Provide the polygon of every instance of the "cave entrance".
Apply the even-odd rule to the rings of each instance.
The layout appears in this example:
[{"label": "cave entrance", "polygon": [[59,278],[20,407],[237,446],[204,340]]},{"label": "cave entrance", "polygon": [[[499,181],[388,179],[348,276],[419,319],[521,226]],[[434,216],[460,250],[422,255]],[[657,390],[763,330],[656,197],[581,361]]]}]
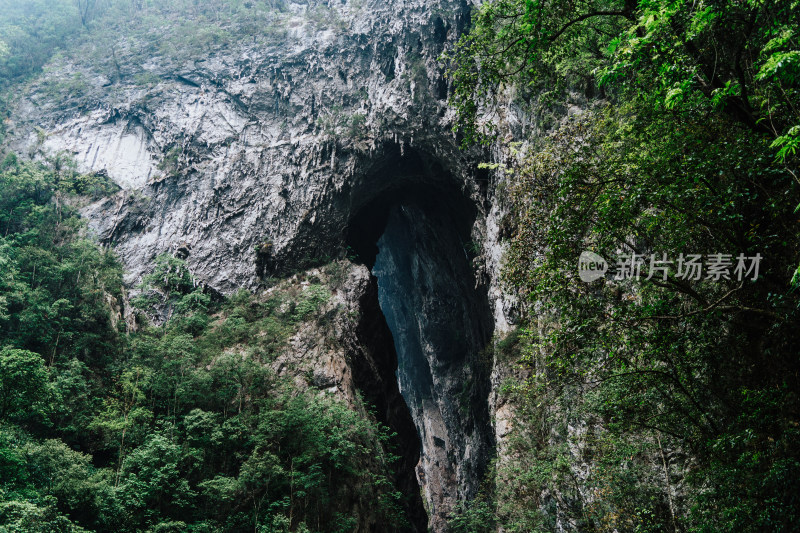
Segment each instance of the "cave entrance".
[{"label": "cave entrance", "polygon": [[369,267],[377,280],[379,305],[391,333],[397,357],[396,376],[400,391],[411,414],[420,444],[420,460],[416,467],[416,478],[422,490],[429,518],[429,527],[436,531],[444,531],[447,518],[457,502],[471,499],[477,492],[493,448],[493,434],[488,407],[490,360],[485,355],[485,348],[491,340],[493,323],[485,289],[476,286],[472,263],[475,251],[470,236],[478,212],[474,204],[445,176],[432,176],[427,172],[407,172],[418,165],[406,158],[384,166],[378,179],[388,186],[361,205],[348,222],[346,241],[353,255]]}]

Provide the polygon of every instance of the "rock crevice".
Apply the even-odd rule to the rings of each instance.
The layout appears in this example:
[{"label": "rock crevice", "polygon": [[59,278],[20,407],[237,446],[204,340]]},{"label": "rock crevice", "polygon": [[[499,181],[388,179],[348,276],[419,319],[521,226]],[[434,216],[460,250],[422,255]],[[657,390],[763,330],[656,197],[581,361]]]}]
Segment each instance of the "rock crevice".
[{"label": "rock crevice", "polygon": [[421,441],[421,456],[416,475],[423,490],[434,530],[442,530],[457,502],[470,500],[476,495],[494,446],[489,404],[491,360],[486,359],[486,348],[492,337],[492,320],[485,288],[475,285],[468,240],[471,221],[462,219],[469,211],[444,194],[428,191],[427,196],[402,198],[390,208],[383,233],[376,243],[379,249],[373,271],[378,278],[379,300],[393,337],[398,355],[398,379],[400,390],[408,405]]}]

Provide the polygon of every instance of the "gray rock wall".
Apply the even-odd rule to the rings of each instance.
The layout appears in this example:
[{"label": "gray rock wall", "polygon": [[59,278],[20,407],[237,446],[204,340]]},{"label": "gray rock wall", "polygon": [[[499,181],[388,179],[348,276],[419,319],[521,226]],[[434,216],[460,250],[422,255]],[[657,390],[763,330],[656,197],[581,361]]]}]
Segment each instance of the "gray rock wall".
[{"label": "gray rock wall", "polygon": [[422,443],[422,453],[417,475],[424,490],[434,528],[441,528],[458,501],[467,501],[476,495],[492,452],[494,441],[488,406],[490,361],[486,357],[486,348],[491,339],[493,326],[485,287],[475,286],[467,244],[459,233],[459,212],[450,211],[444,200],[435,196],[404,201],[391,208],[384,233],[378,242],[379,250],[373,271],[378,278],[380,304],[393,335],[398,354],[398,376],[400,389],[409,407]]},{"label": "gray rock wall", "polygon": [[[53,101],[38,82],[16,100],[8,148],[36,157],[67,151],[84,171],[106,172],[123,190],[83,210],[97,239],[114,247],[126,267],[128,285],[135,287],[159,253],[179,251],[199,281],[224,294],[242,287],[256,290],[264,279],[350,255],[354,246],[381,247],[381,300],[400,355],[399,380],[423,449],[417,471],[434,530],[444,531],[446,516],[458,501],[474,496],[495,442],[489,375],[491,363],[480,358],[493,333],[509,329],[512,299],[502,293],[498,279],[502,253],[497,226],[503,208],[495,203],[488,175],[476,167],[488,154],[459,150],[446,100],[448,88],[438,56],[452,45],[469,20],[470,4],[465,0],[350,0],[327,3],[338,23],[321,27],[306,14],[318,1],[289,3],[285,35],[277,41],[239,43],[190,60],[154,56],[141,68],[161,81],[144,87],[129,76],[113,81],[83,64],[56,61],[43,79],[67,79],[77,69],[90,81],[89,93],[79,100]],[[394,358],[373,356],[387,366],[371,370],[359,384],[380,400],[374,381],[383,382],[394,373]],[[432,191],[460,199],[455,212],[420,204]],[[381,315],[365,298],[362,312]],[[402,206],[397,202],[402,191],[413,191]]]}]

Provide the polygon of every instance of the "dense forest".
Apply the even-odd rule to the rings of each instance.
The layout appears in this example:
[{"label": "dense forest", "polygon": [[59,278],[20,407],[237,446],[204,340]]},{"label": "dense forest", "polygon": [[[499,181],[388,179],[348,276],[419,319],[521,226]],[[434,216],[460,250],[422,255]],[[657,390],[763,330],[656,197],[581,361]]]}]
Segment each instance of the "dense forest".
[{"label": "dense forest", "polygon": [[277,287],[268,298],[256,299],[246,292],[215,301],[195,281],[180,259],[167,255],[160,257],[135,303],[144,311],[156,306],[172,315],[163,327],[144,326],[134,333],[114,318],[113,305],[123,290],[121,266],[112,253],[87,239],[75,206],[108,191],[111,185],[98,178],[77,174],[68,166],[56,169],[56,163],[23,163],[10,156],[4,160],[0,182],[2,209],[2,351],[0,355],[0,466],[2,473],[0,520],[4,531],[179,531],[250,530],[351,531],[354,524],[346,512],[361,498],[379,509],[388,531],[404,527],[397,493],[392,484],[390,438],[385,428],[335,399],[298,390],[290,380],[278,378],[268,367],[295,329],[311,323],[321,328],[337,309],[323,309],[331,294],[321,282]]},{"label": "dense forest", "polygon": [[[452,98],[466,142],[497,142],[497,132],[481,119],[502,91],[512,86],[516,97],[551,133],[519,148],[509,160],[493,164],[508,175],[510,251],[505,274],[508,284],[527,298],[529,323],[521,340],[531,378],[511,385],[530,420],[549,419],[562,438],[555,438],[539,423],[522,427],[514,439],[510,460],[499,465],[494,486],[458,520],[468,532],[493,519],[508,531],[553,531],[556,525],[534,509],[557,503],[569,508],[581,531],[795,531],[799,526],[798,504],[800,464],[798,288],[800,284],[797,214],[800,204],[797,145],[800,141],[800,56],[798,34],[800,7],[796,2],[542,2],[498,0],[478,8],[471,33],[463,37],[451,58],[456,91]],[[621,254],[673,259],[668,275],[583,283],[576,274],[576,259],[586,249],[610,259]],[[676,260],[683,254],[721,254],[763,256],[759,279],[680,277]],[[571,449],[568,427],[583,421],[595,470],[578,487],[568,466]],[[562,121],[551,110],[572,101],[584,110]],[[647,464],[660,463],[668,451],[681,471],[649,469]],[[548,503],[532,486],[551,488]],[[642,272],[654,267],[646,259]]]},{"label": "dense forest", "polygon": [[[483,167],[499,180],[496,193],[505,207],[500,231],[507,246],[502,269],[503,290],[519,297],[520,323],[486,350],[495,364],[515,369],[499,392],[514,405],[514,430],[489,467],[479,495],[453,512],[448,529],[458,532],[757,532],[800,531],[800,53],[800,4],[796,0],[650,1],[489,0],[473,8],[466,32],[438,58],[447,77],[455,130],[465,150],[486,147]],[[331,302],[346,261],[323,261],[318,275],[266,280],[267,292],[222,295],[198,281],[178,254],[160,254],[141,284],[126,287],[121,260],[88,231],[81,209],[120,190],[105,174],[82,172],[68,154],[16,154],[3,147],[0,169],[0,531],[171,531],[344,532],[357,528],[353,510],[369,508],[379,531],[408,531],[407,502],[395,483],[396,440],[363,397],[350,403],[273,371],[271,366],[299,330],[325,330],[344,311]],[[123,77],[145,88],[159,81],[141,65],[157,54],[176,62],[247,40],[278,43],[285,33],[283,1],[0,0],[0,141],[4,139],[16,94],[38,84],[56,101],[87,102],[93,97],[82,74],[50,83],[45,74],[64,57],[104,72],[110,88]],[[587,284],[575,268],[582,251],[592,251],[613,263],[617,256],[640,257],[642,277],[607,275]],[[677,260],[689,255],[724,258],[727,274],[682,277]],[[509,102],[531,119],[524,136],[494,119]],[[323,2],[309,14],[318,25],[340,25]],[[761,258],[758,271],[735,275],[739,255]],[[657,276],[651,257],[673,260]],[[577,477],[575,456],[590,464]]]}]

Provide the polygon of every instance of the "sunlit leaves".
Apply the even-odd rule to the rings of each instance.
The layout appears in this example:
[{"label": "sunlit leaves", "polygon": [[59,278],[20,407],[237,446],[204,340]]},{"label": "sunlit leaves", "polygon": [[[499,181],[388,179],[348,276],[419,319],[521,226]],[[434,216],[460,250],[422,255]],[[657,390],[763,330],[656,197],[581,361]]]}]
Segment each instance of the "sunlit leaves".
[{"label": "sunlit leaves", "polygon": [[776,138],[771,144],[771,148],[779,148],[776,157],[781,161],[785,161],[788,156],[793,156],[797,151],[800,146],[800,125],[795,125],[787,133]]},{"label": "sunlit leaves", "polygon": [[528,86],[531,91],[551,91],[554,99],[567,97],[570,88],[580,84],[588,91],[587,81],[603,64],[603,53],[632,14],[624,2],[606,1],[586,1],[574,5],[544,1],[503,0],[481,4],[475,12],[472,30],[461,38],[454,51],[442,56],[450,65],[448,76],[452,79],[454,91],[450,100],[458,115],[457,128],[461,128],[466,144],[471,142],[490,143],[494,135],[494,125],[490,118],[493,111],[493,96],[507,86],[516,83]]}]

